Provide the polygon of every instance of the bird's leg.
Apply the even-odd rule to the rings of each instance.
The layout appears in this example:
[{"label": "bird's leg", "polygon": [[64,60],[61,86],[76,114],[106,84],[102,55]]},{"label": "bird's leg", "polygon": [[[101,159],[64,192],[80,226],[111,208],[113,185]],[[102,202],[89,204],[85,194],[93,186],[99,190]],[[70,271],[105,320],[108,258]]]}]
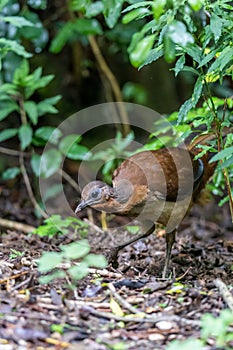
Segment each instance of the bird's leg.
[{"label": "bird's leg", "polygon": [[166,232],[166,237],[165,235],[166,241],[166,254],[164,267],[162,275],[162,278],[166,278],[167,270],[168,269],[171,256],[172,248],[175,241],[176,235],[177,230],[175,229],[171,232]]},{"label": "bird's leg", "polygon": [[129,245],[143,238],[145,238],[154,232],[155,228],[155,224],[153,224],[152,227],[151,227],[143,233],[129,240],[124,243],[111,248],[110,253],[108,258],[108,262],[111,263],[114,268],[116,268],[118,265],[117,261],[118,253],[120,250]]}]

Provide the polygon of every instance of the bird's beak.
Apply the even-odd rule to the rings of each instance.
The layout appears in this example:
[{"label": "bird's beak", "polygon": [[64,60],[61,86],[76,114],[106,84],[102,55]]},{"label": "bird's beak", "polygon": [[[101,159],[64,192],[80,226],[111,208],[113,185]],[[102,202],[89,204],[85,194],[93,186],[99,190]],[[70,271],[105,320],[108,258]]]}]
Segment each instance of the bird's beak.
[{"label": "bird's beak", "polygon": [[78,205],[75,210],[75,214],[76,214],[84,209],[88,206],[89,206],[89,202],[87,201],[81,201]]}]

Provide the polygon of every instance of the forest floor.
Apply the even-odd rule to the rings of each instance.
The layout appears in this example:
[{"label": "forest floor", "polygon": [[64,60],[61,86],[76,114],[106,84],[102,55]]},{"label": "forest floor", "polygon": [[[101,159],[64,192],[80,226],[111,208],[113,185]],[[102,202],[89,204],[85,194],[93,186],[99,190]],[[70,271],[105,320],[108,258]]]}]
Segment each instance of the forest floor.
[{"label": "forest floor", "polygon": [[[116,271],[111,267],[101,270],[92,270],[88,276],[77,283],[76,288],[71,288],[68,280],[59,280],[47,285],[40,285],[36,261],[43,251],[59,251],[59,245],[68,243],[75,239],[73,234],[51,238],[29,235],[13,230],[1,230],[0,243],[0,350],[27,349],[69,349],[80,350],[84,349],[103,350],[111,349],[116,350],[197,349],[233,349],[233,324],[224,328],[224,310],[228,309],[233,293],[233,236],[233,228],[227,208],[219,209],[211,204],[204,209],[195,208],[189,217],[185,218],[180,228],[172,254],[171,269],[173,278],[161,279],[161,274],[165,253],[164,231],[160,229],[154,234],[125,248],[119,255],[119,267]],[[116,235],[121,242],[132,236],[127,230],[114,228],[104,234],[93,225],[89,227],[88,239],[92,247],[92,253],[104,253],[102,248],[108,246],[112,236]],[[32,225],[33,219],[28,212],[22,220]],[[171,343],[175,340],[186,340],[192,342],[178,345]],[[0,209],[6,213],[6,202],[0,201]],[[227,286],[230,292],[228,298],[223,286]],[[20,217],[15,216],[15,220],[20,221]]]}]

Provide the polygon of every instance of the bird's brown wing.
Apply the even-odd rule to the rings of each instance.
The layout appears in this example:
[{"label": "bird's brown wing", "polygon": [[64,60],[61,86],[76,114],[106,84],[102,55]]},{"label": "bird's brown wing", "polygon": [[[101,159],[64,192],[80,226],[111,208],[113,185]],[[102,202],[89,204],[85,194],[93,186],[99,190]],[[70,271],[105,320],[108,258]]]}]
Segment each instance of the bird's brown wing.
[{"label": "bird's brown wing", "polygon": [[135,192],[139,191],[141,196],[142,189],[155,193],[157,196],[173,202],[184,199],[186,197],[192,195],[194,187],[197,187],[201,179],[203,172],[202,162],[194,159],[194,155],[190,152],[184,149],[172,147],[153,151],[146,151],[135,154],[124,161],[115,171],[113,175],[113,184],[116,188],[120,184],[122,180],[128,180],[133,186]]}]

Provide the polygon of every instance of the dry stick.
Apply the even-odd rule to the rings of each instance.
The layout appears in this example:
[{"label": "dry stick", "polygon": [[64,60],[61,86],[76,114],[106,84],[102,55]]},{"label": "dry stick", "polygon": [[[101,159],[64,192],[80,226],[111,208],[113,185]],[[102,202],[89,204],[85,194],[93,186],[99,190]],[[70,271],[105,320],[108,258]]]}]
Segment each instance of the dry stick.
[{"label": "dry stick", "polygon": [[24,162],[24,158],[22,154],[21,153],[19,158],[20,166],[23,177],[26,187],[27,191],[31,201],[36,209],[39,211],[43,218],[48,218],[48,216],[44,210],[40,207],[33,193],[29,178],[26,170]]},{"label": "dry stick", "polygon": [[132,313],[135,314],[141,313],[141,311],[134,307],[127,301],[122,298],[117,292],[113,284],[109,282],[108,287],[111,293],[120,304],[126,309]]},{"label": "dry stick", "polygon": [[[94,36],[90,35],[89,34],[88,38],[91,48],[93,52],[101,70],[108,80],[114,94],[115,98],[117,102],[123,102],[123,100],[120,88],[116,78],[108,66],[102,54],[96,41]],[[129,122],[127,113],[122,103],[120,103],[118,107],[119,109],[120,115],[122,122],[125,136],[126,135],[128,134],[130,130],[129,126]]]},{"label": "dry stick", "polygon": [[2,284],[12,279],[14,279],[22,276],[23,275],[27,274],[31,272],[30,270],[26,270],[28,271],[23,271],[16,274],[0,280],[0,284]]},{"label": "dry stick", "polygon": [[71,186],[72,187],[78,192],[80,192],[80,190],[78,184],[74,181],[72,177],[62,169],[58,169],[58,173],[68,182]]},{"label": "dry stick", "polygon": [[17,231],[21,231],[25,233],[30,233],[36,229],[34,228],[36,227],[25,224],[17,222],[4,219],[0,218],[0,227],[2,227],[6,229],[16,230]]},{"label": "dry stick", "polygon": [[233,297],[229,290],[228,289],[226,285],[223,281],[219,279],[216,279],[213,281],[215,285],[219,290],[223,298],[224,299],[228,306],[231,310],[233,313]]},{"label": "dry stick", "polygon": [[0,153],[2,153],[13,156],[20,156],[21,153],[24,157],[28,157],[30,156],[29,153],[17,151],[18,150],[9,149],[4,147],[0,147]]},{"label": "dry stick", "polygon": [[103,230],[99,227],[89,220],[85,218],[84,219],[83,221],[93,228],[98,232],[102,234],[105,234],[104,230]]},{"label": "dry stick", "polygon": [[144,317],[138,316],[121,316],[115,315],[111,313],[98,311],[92,308],[93,307],[88,307],[88,312],[94,316],[110,319],[117,321],[141,323],[147,323],[145,322],[152,323],[156,323],[162,321],[178,322],[183,323],[187,325],[198,326],[200,326],[200,322],[197,320],[187,319],[174,315],[170,315],[152,316],[154,315]]}]

